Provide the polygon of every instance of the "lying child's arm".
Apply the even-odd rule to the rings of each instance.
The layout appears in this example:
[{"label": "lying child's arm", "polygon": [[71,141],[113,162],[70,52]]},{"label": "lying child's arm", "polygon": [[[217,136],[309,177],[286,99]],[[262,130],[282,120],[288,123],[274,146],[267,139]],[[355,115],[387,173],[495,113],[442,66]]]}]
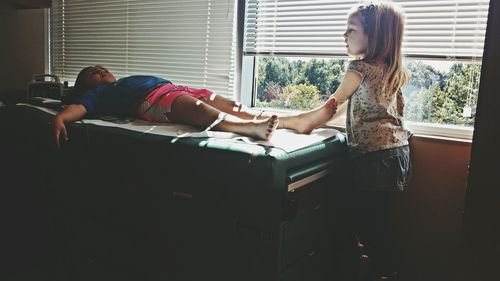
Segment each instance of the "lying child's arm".
[{"label": "lying child's arm", "polygon": [[57,147],[59,148],[60,144],[59,140],[61,136],[66,140],[68,140],[67,132],[66,130],[65,123],[75,121],[80,119],[84,117],[87,112],[86,108],[80,104],[72,104],[62,111],[57,114],[54,118],[53,123],[53,139]]}]

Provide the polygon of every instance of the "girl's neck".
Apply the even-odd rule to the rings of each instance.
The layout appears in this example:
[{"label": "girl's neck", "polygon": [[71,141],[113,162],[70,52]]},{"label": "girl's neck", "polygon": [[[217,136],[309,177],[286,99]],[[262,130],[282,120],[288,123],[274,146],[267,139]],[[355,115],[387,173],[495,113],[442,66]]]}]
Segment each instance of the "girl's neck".
[{"label": "girl's neck", "polygon": [[363,59],[361,60],[363,60],[367,63],[371,65],[381,67],[379,66],[384,66],[385,64],[383,59],[382,59],[367,61]]}]

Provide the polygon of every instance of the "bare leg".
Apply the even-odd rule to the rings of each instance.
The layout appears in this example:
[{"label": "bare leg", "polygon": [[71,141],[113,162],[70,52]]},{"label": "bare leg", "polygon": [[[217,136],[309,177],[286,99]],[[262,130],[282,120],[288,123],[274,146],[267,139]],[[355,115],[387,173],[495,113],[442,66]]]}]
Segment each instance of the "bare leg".
[{"label": "bare leg", "polygon": [[[300,133],[310,133],[312,130],[325,123],[332,118],[336,111],[337,105],[335,99],[329,99],[322,105],[312,110],[294,115],[283,116],[279,115],[279,123],[278,128],[292,129]],[[245,106],[235,101],[231,100],[219,95],[214,94],[211,96],[206,98],[204,101],[208,104],[218,109],[223,112],[236,116],[242,119],[252,119],[267,120],[274,115],[266,111],[265,112],[258,114],[253,113]]]},{"label": "bare leg", "polygon": [[[222,111],[191,96],[186,95],[176,98],[172,104],[171,112],[167,113],[167,118],[171,121],[194,126],[199,128],[204,129],[214,122],[222,112]],[[266,140],[270,139],[279,123],[276,114],[265,120],[244,120],[234,115],[228,114],[224,121],[215,126],[214,128],[221,131],[231,132],[254,138]]]},{"label": "bare leg", "polygon": [[[202,100],[209,105],[221,111],[238,117],[242,119],[246,119],[249,120],[254,119],[258,116],[253,113],[250,109],[238,102],[224,97],[216,94],[212,94],[212,95]],[[260,119],[268,119],[273,115],[269,115],[264,118],[257,118]]]},{"label": "bare leg", "polygon": [[280,116],[280,123],[278,128],[283,128],[295,130],[299,133],[309,133],[316,128],[322,125],[332,118],[336,111],[337,104],[335,99],[331,98],[322,105],[312,110],[294,115],[286,116]]}]

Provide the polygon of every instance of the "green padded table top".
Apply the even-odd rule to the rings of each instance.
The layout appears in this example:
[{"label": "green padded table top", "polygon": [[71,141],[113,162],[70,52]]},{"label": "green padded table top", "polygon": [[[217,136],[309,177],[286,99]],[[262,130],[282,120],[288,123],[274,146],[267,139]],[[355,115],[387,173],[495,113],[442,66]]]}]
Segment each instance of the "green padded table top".
[{"label": "green padded table top", "polygon": [[[208,150],[240,155],[245,162],[251,163],[260,159],[267,159],[287,169],[291,169],[306,163],[345,155],[346,149],[346,139],[344,134],[338,133],[332,137],[300,149],[291,152],[287,152],[278,148],[246,143],[241,141],[222,140],[211,138],[179,138],[150,134],[124,129],[75,122],[67,126],[71,141],[65,145],[70,145],[74,142],[80,144],[84,141],[98,136],[103,142],[107,139],[111,139],[115,145],[119,145],[122,140],[125,144],[129,141],[142,141],[144,146],[174,147],[180,149],[193,148],[197,151],[202,150]],[[53,116],[36,108],[21,105],[0,107],[0,122],[5,136],[20,141],[39,138],[45,141],[48,133],[45,129],[49,126]],[[84,135],[84,139],[76,140],[80,135]],[[129,147],[128,149],[140,149],[140,147]],[[64,143],[62,149],[66,149]],[[6,134],[7,130],[11,133]],[[76,137],[72,137],[73,133]],[[105,135],[107,136],[101,139]]]}]

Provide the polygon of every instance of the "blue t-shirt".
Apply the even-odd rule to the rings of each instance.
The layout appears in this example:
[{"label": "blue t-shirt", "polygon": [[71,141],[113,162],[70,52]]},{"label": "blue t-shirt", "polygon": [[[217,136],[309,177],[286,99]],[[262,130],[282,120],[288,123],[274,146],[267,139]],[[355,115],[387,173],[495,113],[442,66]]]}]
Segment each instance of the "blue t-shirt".
[{"label": "blue t-shirt", "polygon": [[83,105],[87,111],[87,116],[104,115],[124,116],[133,114],[139,101],[147,95],[150,90],[160,83],[172,83],[168,80],[153,76],[141,76],[131,76],[122,78],[118,80],[113,84],[101,85],[91,90],[87,91],[73,101],[74,103]]}]

